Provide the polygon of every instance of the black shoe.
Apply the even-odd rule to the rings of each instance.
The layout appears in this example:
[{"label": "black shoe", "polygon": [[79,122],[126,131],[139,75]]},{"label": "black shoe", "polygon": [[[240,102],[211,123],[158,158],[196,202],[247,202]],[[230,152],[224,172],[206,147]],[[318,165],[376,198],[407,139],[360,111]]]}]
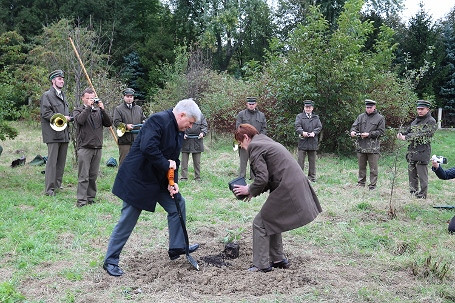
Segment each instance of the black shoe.
[{"label": "black shoe", "polygon": [[[172,248],[174,249],[169,249],[168,253],[171,260],[175,260],[175,259],[179,258],[180,254],[181,255],[187,254],[186,253],[184,248]],[[189,253],[191,253],[195,251],[199,248],[199,244],[195,243],[197,244],[190,245],[189,248]]]},{"label": "black shoe", "polygon": [[117,265],[111,264],[105,264],[107,263],[103,264],[103,269],[105,269],[108,274],[112,276],[122,276],[124,273],[122,269]]},{"label": "black shoe", "polygon": [[271,267],[276,268],[286,269],[290,267],[290,264],[288,260],[286,259],[284,259],[278,262],[273,262],[271,263]]},{"label": "black shoe", "polygon": [[269,272],[273,270],[272,266],[271,266],[267,268],[260,269],[255,266],[253,266],[248,269],[249,272],[265,272],[263,273]]}]

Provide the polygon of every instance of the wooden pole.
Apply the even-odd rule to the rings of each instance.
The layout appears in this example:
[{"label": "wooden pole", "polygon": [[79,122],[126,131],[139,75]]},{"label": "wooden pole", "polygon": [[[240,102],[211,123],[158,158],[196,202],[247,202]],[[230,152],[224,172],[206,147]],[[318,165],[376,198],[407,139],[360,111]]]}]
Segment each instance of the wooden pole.
[{"label": "wooden pole", "polygon": [[[98,97],[98,96],[94,87],[89,76],[81,59],[74,43],[71,37],[68,37],[69,39],[76,56],[85,75],[88,82],[90,86],[93,90],[95,92],[95,96]],[[109,129],[117,145],[118,145],[118,140],[116,135],[111,125],[109,128]]]}]

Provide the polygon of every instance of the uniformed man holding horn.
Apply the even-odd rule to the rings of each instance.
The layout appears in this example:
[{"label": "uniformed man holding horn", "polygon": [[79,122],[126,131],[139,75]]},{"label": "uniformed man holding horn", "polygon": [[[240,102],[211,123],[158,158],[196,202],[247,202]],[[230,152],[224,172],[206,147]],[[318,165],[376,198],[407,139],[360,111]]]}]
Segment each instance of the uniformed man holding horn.
[{"label": "uniformed man holding horn", "polygon": [[[42,131],[43,142],[47,144],[48,150],[48,158],[46,163],[45,176],[45,194],[49,196],[54,196],[56,191],[62,188],[62,182],[64,169],[65,165],[69,140],[69,133],[66,123],[72,120],[69,114],[69,107],[64,94],[62,90],[64,86],[64,72],[61,70],[54,70],[48,75],[52,85],[50,89],[45,92],[40,99],[40,112]],[[58,125],[54,122],[58,119]]]}]

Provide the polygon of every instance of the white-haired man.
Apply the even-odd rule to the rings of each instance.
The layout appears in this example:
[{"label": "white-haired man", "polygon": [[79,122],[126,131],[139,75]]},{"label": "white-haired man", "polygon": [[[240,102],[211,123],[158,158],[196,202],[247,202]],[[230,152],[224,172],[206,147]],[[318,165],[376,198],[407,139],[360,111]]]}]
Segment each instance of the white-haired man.
[{"label": "white-haired man", "polygon": [[[153,114],[147,119],[119,170],[115,180],[112,192],[124,201],[120,218],[111,235],[103,267],[111,276],[122,276],[123,272],[119,265],[119,256],[137,222],[139,216],[142,210],[154,212],[157,202],[168,212],[169,245],[169,257],[172,261],[185,253],[186,243],[175,200],[179,203],[183,218],[185,221],[185,200],[179,192],[178,179],[179,155],[185,130],[191,127],[195,122],[200,120],[201,112],[196,103],[191,99],[183,99],[174,108]],[[174,179],[175,186],[168,185],[167,172],[172,167],[175,171]],[[199,247],[198,243],[189,246],[189,252],[193,252]]]}]

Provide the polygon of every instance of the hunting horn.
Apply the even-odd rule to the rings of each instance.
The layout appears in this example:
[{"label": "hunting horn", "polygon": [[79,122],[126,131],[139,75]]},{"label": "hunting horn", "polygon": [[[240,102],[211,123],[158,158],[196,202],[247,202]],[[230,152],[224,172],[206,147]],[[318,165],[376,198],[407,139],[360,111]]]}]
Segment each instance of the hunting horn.
[{"label": "hunting horn", "polygon": [[50,120],[50,125],[53,130],[58,131],[62,131],[67,127],[67,123],[68,123],[67,119],[63,114],[57,113],[53,115]]}]

